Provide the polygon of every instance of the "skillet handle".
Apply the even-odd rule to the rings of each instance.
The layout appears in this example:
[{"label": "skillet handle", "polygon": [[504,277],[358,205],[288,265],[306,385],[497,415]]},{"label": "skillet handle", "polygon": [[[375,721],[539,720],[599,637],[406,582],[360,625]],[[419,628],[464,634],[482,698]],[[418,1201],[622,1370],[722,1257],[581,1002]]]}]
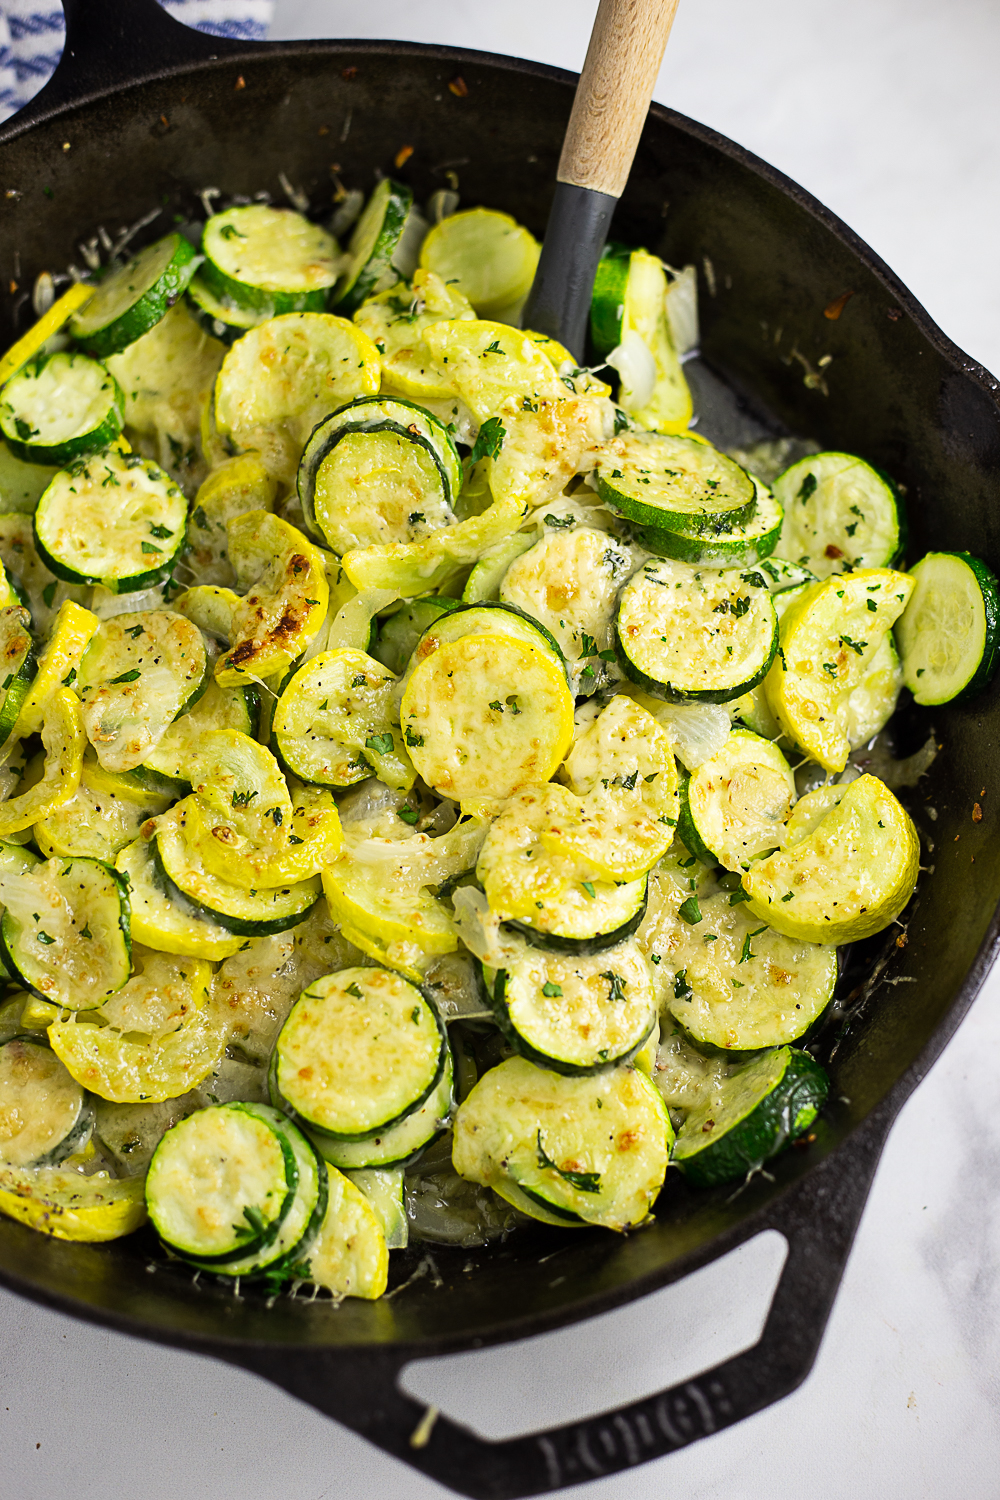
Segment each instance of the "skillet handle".
[{"label": "skillet handle", "polygon": [[204,34],[177,21],[154,0],[62,0],[66,24],[66,40],[62,56],[49,82],[10,120],[18,129],[37,122],[61,110],[78,105],[118,87],[165,75],[184,67],[252,49],[255,44]]},{"label": "skillet handle", "polygon": [[304,1348],[292,1352],[284,1365],[272,1355],[241,1351],[236,1362],[265,1376],[415,1468],[474,1500],[519,1500],[609,1475],[663,1456],[757,1413],[794,1391],[810,1372],[821,1341],[892,1116],[878,1112],[834,1153],[779,1199],[754,1229],[776,1228],[788,1240],[788,1254],[761,1337],[755,1346],[686,1381],[620,1409],[538,1433],[491,1443],[442,1415],[432,1422],[422,1405],[400,1390],[396,1379],[405,1362],[392,1349],[325,1353]]}]

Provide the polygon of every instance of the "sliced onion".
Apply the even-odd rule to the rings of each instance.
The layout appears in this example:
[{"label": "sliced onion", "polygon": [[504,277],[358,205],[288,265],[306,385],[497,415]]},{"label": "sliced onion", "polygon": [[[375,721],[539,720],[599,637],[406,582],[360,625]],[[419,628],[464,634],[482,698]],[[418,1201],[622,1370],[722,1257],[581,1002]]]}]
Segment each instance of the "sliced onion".
[{"label": "sliced onion", "polygon": [[662,703],[649,710],[671,737],[677,755],[687,769],[692,770],[717,753],[722,747],[730,731],[731,721],[725,706],[705,703],[690,703],[676,704]]},{"label": "sliced onion", "polygon": [[678,355],[683,355],[697,348],[699,343],[697,272],[695,266],[689,264],[676,274],[668,287],[666,301],[667,317],[673,344]]},{"label": "sliced onion", "polygon": [[607,356],[606,363],[617,371],[621,380],[619,396],[619,405],[628,412],[637,411],[646,406],[652,397],[657,377],[656,365],[652,354],[644,340],[637,332],[630,330],[625,334],[621,343]]}]

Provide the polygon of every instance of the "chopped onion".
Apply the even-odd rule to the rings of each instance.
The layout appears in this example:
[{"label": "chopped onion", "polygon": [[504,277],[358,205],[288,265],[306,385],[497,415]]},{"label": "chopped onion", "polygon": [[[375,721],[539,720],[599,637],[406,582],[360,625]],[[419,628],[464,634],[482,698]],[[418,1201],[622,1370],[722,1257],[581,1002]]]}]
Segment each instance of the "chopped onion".
[{"label": "chopped onion", "polygon": [[725,706],[705,703],[689,703],[675,704],[663,703],[649,710],[671,737],[677,755],[687,769],[692,770],[710,758],[722,748],[730,731],[731,721]]},{"label": "chopped onion", "polygon": [[619,405],[628,412],[637,411],[646,406],[652,397],[657,377],[656,365],[652,354],[642,337],[631,329],[625,335],[621,343],[607,356],[606,363],[617,371],[621,380],[619,396]]},{"label": "chopped onion", "polygon": [[674,347],[677,355],[683,355],[697,348],[699,343],[699,328],[697,290],[697,272],[694,265],[687,265],[680,271],[674,273],[674,279],[669,283],[666,299],[667,318]]}]

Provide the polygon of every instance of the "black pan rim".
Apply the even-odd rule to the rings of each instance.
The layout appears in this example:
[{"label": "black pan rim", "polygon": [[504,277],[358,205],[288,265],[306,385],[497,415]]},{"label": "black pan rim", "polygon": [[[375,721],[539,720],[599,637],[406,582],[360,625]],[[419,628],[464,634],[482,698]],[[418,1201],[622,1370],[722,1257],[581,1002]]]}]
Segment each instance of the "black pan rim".
[{"label": "black pan rim", "polygon": [[[929,1071],[965,1017],[1000,952],[1000,908],[998,904],[974,960],[924,1049],[867,1115],[823,1157],[746,1218],[699,1247],[608,1292],[592,1294],[549,1313],[538,1312],[478,1330],[476,1334],[415,1341],[298,1343],[188,1333],[112,1311],[95,1309],[66,1293],[50,1291],[0,1267],[0,1285],[50,1309],[126,1334],[240,1364],[255,1352],[264,1357],[318,1352],[388,1359],[397,1369],[414,1360],[514,1342],[601,1315],[677,1281],[771,1227],[774,1210],[855,1142],[870,1138],[880,1147],[899,1110]],[[558,67],[503,55],[441,45],[365,39],[342,39],[234,44],[190,32],[195,44],[212,48],[205,55],[93,88],[71,101],[60,101],[51,83],[0,129],[0,146],[42,125],[135,87],[266,61],[268,56],[414,57],[448,65],[500,70],[574,88],[578,75]],[[713,148],[792,200],[838,238],[876,278],[937,352],[965,377],[970,377],[987,393],[1000,418],[1000,382],[950,340],[896,274],[849,226],[795,181],[721,133],[661,104],[652,104],[651,117]]]}]

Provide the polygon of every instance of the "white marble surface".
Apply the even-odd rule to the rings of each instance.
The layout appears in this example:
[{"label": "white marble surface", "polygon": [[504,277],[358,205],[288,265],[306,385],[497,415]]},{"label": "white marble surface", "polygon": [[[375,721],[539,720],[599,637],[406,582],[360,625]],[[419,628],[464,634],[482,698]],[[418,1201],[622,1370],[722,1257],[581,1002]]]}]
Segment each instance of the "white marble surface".
[{"label": "white marble surface", "polygon": [[[801,1390],[762,1415],[674,1456],[580,1492],[596,1500],[797,1500],[804,1493],[818,1500],[993,1500],[1000,1490],[1000,1130],[996,1060],[1000,1046],[1000,976],[994,975],[932,1074],[910,1100],[891,1134],[815,1369]],[[993,266],[1000,219],[1000,11],[987,0],[953,0],[947,9],[924,0],[759,0],[684,0],[656,97],[725,131],[809,187],[879,250],[959,345],[1000,370],[1000,285]],[[423,1500],[446,1493],[257,1379],[216,1364],[85,1326],[0,1292],[0,1494],[21,1500],[56,1500],[70,1489],[76,1500],[276,1500]],[[773,1244],[764,1241],[635,1307],[523,1346],[481,1353],[410,1372],[410,1387],[493,1435],[564,1420],[652,1391],[745,1343],[759,1326],[778,1265]],[[595,7],[590,0],[405,0],[369,0],[364,9],[328,0],[278,0],[274,36],[357,35],[450,41],[578,67]]]}]

